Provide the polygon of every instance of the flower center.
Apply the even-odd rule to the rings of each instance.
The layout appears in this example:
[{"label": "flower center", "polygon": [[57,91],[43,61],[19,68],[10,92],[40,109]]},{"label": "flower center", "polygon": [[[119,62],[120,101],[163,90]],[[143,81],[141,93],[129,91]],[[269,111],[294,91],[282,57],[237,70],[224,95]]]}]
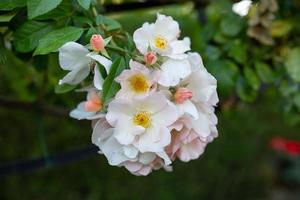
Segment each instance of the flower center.
[{"label": "flower center", "polygon": [[137,112],[134,116],[133,118],[133,122],[136,126],[137,125],[141,126],[145,128],[149,128],[151,125],[151,114],[149,112],[145,111],[139,111],[141,112]]},{"label": "flower center", "polygon": [[157,48],[162,49],[166,49],[168,43],[166,39],[160,36],[156,36],[158,37],[155,37],[154,43]]},{"label": "flower center", "polygon": [[150,87],[150,86],[146,77],[142,74],[136,74],[131,77],[130,77],[129,81],[130,85],[132,88],[134,92],[138,93],[142,93],[147,92]]}]

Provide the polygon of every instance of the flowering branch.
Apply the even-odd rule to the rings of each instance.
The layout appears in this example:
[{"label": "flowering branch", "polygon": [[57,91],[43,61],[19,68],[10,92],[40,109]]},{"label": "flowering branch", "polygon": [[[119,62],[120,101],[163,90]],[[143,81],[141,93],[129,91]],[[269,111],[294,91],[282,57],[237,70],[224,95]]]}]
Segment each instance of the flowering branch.
[{"label": "flowering branch", "polygon": [[29,111],[38,112],[46,115],[55,116],[59,116],[64,117],[68,116],[69,110],[64,108],[52,105],[48,105],[43,103],[33,102],[34,103],[30,102],[20,101],[15,99],[4,97],[0,97],[0,106],[4,108],[15,109],[27,110]]}]

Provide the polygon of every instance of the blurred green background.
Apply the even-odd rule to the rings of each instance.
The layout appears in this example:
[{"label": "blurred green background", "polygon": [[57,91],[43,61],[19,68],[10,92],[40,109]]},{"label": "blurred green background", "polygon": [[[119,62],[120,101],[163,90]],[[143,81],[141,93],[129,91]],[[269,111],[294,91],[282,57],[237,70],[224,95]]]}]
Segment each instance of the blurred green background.
[{"label": "blurred green background", "polygon": [[[277,9],[273,9],[274,1],[269,0],[255,1],[247,17],[242,17],[232,12],[233,1],[217,0],[188,2],[168,1],[149,1],[145,3],[138,3],[134,1],[115,1],[95,2],[99,12],[120,22],[124,30],[131,34],[146,21],[153,21],[157,12],[173,16],[179,22],[182,29],[182,36],[189,36],[192,40],[192,49],[200,53],[208,70],[217,78],[220,103],[217,110],[219,137],[207,147],[206,152],[197,160],[187,163],[177,162],[173,164],[174,172],[169,173],[162,170],[156,171],[146,177],[135,177],[124,169],[110,166],[104,157],[95,153],[89,154],[84,158],[79,157],[72,162],[68,162],[62,165],[57,165],[47,159],[53,155],[62,154],[91,146],[91,127],[89,121],[77,121],[69,118],[67,112],[85,98],[85,94],[77,93],[55,94],[55,86],[64,73],[58,66],[57,54],[31,56],[38,43],[31,49],[24,49],[18,41],[27,40],[17,32],[22,32],[22,26],[16,26],[27,22],[21,17],[27,14],[22,8],[0,11],[1,60],[0,65],[0,175],[6,164],[15,164],[19,161],[43,158],[47,165],[39,169],[23,173],[19,170],[11,168],[12,174],[3,174],[0,178],[0,199],[172,199],[199,199],[226,200],[237,199],[254,200],[258,199],[285,200],[300,199],[300,165],[298,156],[291,156],[275,152],[269,146],[270,141],[275,135],[299,141],[300,99],[299,91],[300,71],[300,25],[299,2],[295,0],[277,1]],[[75,26],[85,26],[83,20],[75,19],[74,13],[86,13],[75,6],[75,11],[68,7],[75,1],[64,1],[55,11],[59,19],[45,16],[34,20],[43,23],[71,23]],[[9,20],[3,19],[12,12],[18,12]],[[94,30],[86,28],[86,37]],[[86,42],[86,38],[82,36],[79,41]],[[60,11],[70,9],[70,13]]]}]

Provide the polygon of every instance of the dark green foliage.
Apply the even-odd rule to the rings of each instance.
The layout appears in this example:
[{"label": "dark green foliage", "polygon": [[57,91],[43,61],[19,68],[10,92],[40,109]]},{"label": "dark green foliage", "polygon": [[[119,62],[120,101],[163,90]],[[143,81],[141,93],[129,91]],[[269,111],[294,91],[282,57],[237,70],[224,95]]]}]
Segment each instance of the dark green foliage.
[{"label": "dark green foliage", "polygon": [[[174,164],[175,173],[167,173],[162,170],[154,173],[146,178],[132,176],[124,169],[109,166],[103,156],[98,155],[88,160],[63,166],[46,169],[22,176],[12,176],[2,179],[0,183],[1,190],[0,199],[210,199],[214,200],[241,199],[249,200],[258,199],[272,199],[271,194],[276,192],[276,187],[284,187],[276,178],[276,173],[268,148],[268,140],[276,134],[299,140],[300,106],[300,76],[299,3],[295,0],[279,1],[279,10],[274,18],[271,33],[274,40],[274,46],[266,46],[247,36],[248,17],[242,18],[232,12],[230,0],[212,0],[205,9],[206,23],[200,23],[196,12],[192,3],[127,11],[107,14],[101,5],[95,1],[69,0],[46,1],[42,0],[0,0],[0,100],[4,97],[35,105],[48,105],[71,109],[86,98],[84,93],[65,93],[77,87],[68,85],[56,86],[64,72],[58,66],[57,49],[67,41],[77,41],[84,45],[88,44],[92,34],[101,34],[106,38],[111,37],[112,41],[107,47],[107,51],[112,58],[113,66],[108,74],[104,73],[101,65],[100,69],[105,80],[103,88],[103,97],[106,105],[121,86],[113,80],[122,70],[128,67],[130,55],[135,53],[135,47],[131,36],[134,30],[146,21],[154,21],[156,12],[171,15],[179,22],[182,29],[182,35],[191,37],[193,50],[200,52],[206,67],[218,80],[218,91],[221,102],[219,112],[219,138],[207,147],[206,152],[200,159],[187,164],[178,162]],[[91,132],[89,122],[75,121],[65,116],[61,117],[32,112],[27,107],[25,111],[0,105],[0,147],[1,157],[0,162],[41,157],[43,152],[39,134],[43,131],[49,154],[58,153],[91,144],[90,138]],[[299,175],[299,171],[292,169],[286,172],[287,180],[295,180]],[[294,184],[288,191],[297,191],[299,185]],[[237,95],[239,102],[231,104]],[[289,127],[285,121],[296,126]],[[37,106],[30,109],[37,110]]]},{"label": "dark green foliage", "polygon": [[117,58],[119,59],[115,60],[111,67],[111,68],[103,84],[103,92],[102,97],[105,103],[106,103],[114,97],[117,92],[120,88],[120,85],[114,80],[125,68],[125,62],[123,58]]}]

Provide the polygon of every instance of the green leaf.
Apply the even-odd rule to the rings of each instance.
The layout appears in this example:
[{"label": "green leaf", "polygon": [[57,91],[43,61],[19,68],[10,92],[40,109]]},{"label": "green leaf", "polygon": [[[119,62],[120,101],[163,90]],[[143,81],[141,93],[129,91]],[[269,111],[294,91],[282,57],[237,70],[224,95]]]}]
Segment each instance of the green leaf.
[{"label": "green leaf", "polygon": [[88,10],[90,8],[91,0],[77,0],[77,1],[81,7],[82,7],[86,10]]},{"label": "green leaf", "polygon": [[72,6],[72,1],[66,0],[64,1],[63,1],[54,9],[49,12],[46,13],[37,17],[36,16],[36,20],[55,20],[58,26],[61,25],[65,26],[66,22],[70,19],[71,15],[73,17],[75,17],[75,15],[73,15],[74,11],[73,4]]},{"label": "green leaf", "polygon": [[295,105],[298,109],[299,111],[300,109],[300,94],[296,94],[293,99],[293,101]]},{"label": "green leaf", "polygon": [[38,87],[39,82],[41,73],[37,72],[32,64],[32,63],[22,61],[22,60],[15,56],[15,53],[6,49],[1,50],[0,56],[1,55],[5,54],[6,58],[7,58],[5,62],[0,64],[1,72],[1,76],[0,80],[2,84],[4,83],[7,90],[11,91],[12,94],[18,99],[22,101],[34,101],[37,97],[37,92],[33,88]]},{"label": "green leaf", "polygon": [[284,64],[287,71],[291,78],[296,82],[300,82],[300,49],[298,46],[297,48],[291,49],[287,55],[287,57],[285,59]]},{"label": "green leaf", "polygon": [[271,33],[272,36],[275,37],[282,37],[286,35],[290,32],[293,27],[292,23],[290,21],[286,20],[276,20],[272,22]]},{"label": "green leaf", "polygon": [[106,17],[102,15],[98,15],[96,18],[96,24],[99,25],[103,25],[105,26],[107,31],[112,31],[117,30],[121,28],[121,24],[117,21],[113,19]]},{"label": "green leaf", "polygon": [[[295,125],[299,123],[300,121],[300,117],[298,109],[294,104],[294,102],[288,101],[284,104],[284,112],[285,120],[287,123],[291,125]],[[289,98],[288,100],[290,100]]]},{"label": "green leaf", "polygon": [[18,11],[16,10],[2,15],[0,15],[0,22],[8,22],[16,15]]},{"label": "green leaf", "polygon": [[247,61],[247,47],[245,43],[241,42],[241,40],[237,39],[227,45],[228,49],[228,56],[232,58],[236,61],[241,64],[245,64]]},{"label": "green leaf", "polygon": [[211,60],[216,60],[220,58],[221,54],[221,53],[220,49],[212,45],[207,45],[207,47],[205,49],[204,56],[210,59]]},{"label": "green leaf", "polygon": [[114,97],[117,92],[120,88],[120,85],[114,80],[125,68],[125,63],[123,58],[119,57],[118,59],[114,61],[112,65],[108,75],[103,84],[103,96],[102,96],[105,103],[107,103],[110,99]]},{"label": "green leaf", "polygon": [[98,62],[97,61],[97,66],[99,69],[101,75],[104,80],[107,76],[107,73],[105,67],[101,64]]},{"label": "green leaf", "polygon": [[134,43],[132,35],[127,32],[125,32],[126,38],[126,42],[127,50],[131,51],[131,52],[135,51],[136,47],[135,49],[135,43]]},{"label": "green leaf", "polygon": [[228,37],[223,34],[219,31],[216,31],[214,36],[213,39],[215,42],[223,45],[229,42],[228,41],[228,40],[232,39]]},{"label": "green leaf", "polygon": [[237,95],[244,101],[251,102],[255,100],[257,96],[257,92],[254,90],[252,88],[246,80],[241,76],[238,79],[236,89]]},{"label": "green leaf", "polygon": [[244,22],[241,17],[235,14],[231,14],[226,16],[222,19],[220,26],[221,30],[224,35],[231,36],[236,36],[241,30],[243,26],[243,22]]},{"label": "green leaf", "polygon": [[216,33],[217,33],[215,24],[209,23],[207,23],[203,28],[203,29],[200,33],[200,37],[202,42],[205,43],[212,39]]},{"label": "green leaf", "polygon": [[55,89],[55,93],[57,94],[61,94],[66,93],[76,88],[77,85],[73,85],[67,84],[66,83],[61,85],[56,85]]},{"label": "green leaf", "polygon": [[253,69],[249,67],[245,67],[244,70],[244,72],[245,78],[250,85],[254,90],[258,90],[260,86],[260,80],[256,73]]},{"label": "green leaf", "polygon": [[103,49],[100,53],[102,53],[100,54],[109,59],[111,59],[107,51],[105,50],[107,49]]},{"label": "green leaf", "polygon": [[27,7],[28,15],[29,19],[32,19],[36,17],[46,13],[52,10],[58,6],[62,1],[63,0],[27,0]]},{"label": "green leaf", "polygon": [[211,4],[210,2],[205,10],[208,20],[209,21],[214,23],[220,20],[223,16],[222,17],[223,13],[226,13],[231,11],[232,4],[231,6],[231,3],[229,1],[211,1]]},{"label": "green leaf", "polygon": [[0,3],[0,10],[10,10],[20,7],[26,6],[26,0],[1,0]]},{"label": "green leaf", "polygon": [[214,60],[207,63],[207,65],[208,71],[212,73],[216,78],[220,84],[218,86],[218,90],[221,94],[222,95],[227,96],[231,94],[234,90],[236,83],[238,72],[238,67],[233,62],[226,60]]},{"label": "green leaf", "polygon": [[34,51],[34,55],[39,55],[46,54],[52,52],[56,52],[58,49],[60,47],[67,42],[71,41],[75,41],[79,39],[83,32],[83,28],[73,27],[65,27],[60,29],[52,31],[39,40],[39,44],[35,52]]},{"label": "green leaf", "polygon": [[17,51],[24,52],[29,52],[33,50],[38,46],[39,40],[42,37],[53,29],[53,25],[45,22],[31,21],[27,21],[29,22],[26,22],[18,28],[14,34],[14,47],[15,45]]},{"label": "green leaf", "polygon": [[299,85],[294,82],[285,80],[283,80],[280,85],[279,88],[280,93],[285,97],[288,97],[296,93],[298,93],[299,87]]},{"label": "green leaf", "polygon": [[74,24],[78,24],[76,25],[81,26],[89,25],[91,28],[93,25],[92,19],[91,21],[89,18],[82,16],[74,16],[72,17]]},{"label": "green leaf", "polygon": [[261,62],[257,62],[256,61],[255,66],[257,73],[262,81],[268,83],[274,82],[273,81],[274,77],[274,73],[273,72],[267,64]]},{"label": "green leaf", "polygon": [[111,41],[112,37],[112,36],[105,38],[104,41],[105,46]]}]

